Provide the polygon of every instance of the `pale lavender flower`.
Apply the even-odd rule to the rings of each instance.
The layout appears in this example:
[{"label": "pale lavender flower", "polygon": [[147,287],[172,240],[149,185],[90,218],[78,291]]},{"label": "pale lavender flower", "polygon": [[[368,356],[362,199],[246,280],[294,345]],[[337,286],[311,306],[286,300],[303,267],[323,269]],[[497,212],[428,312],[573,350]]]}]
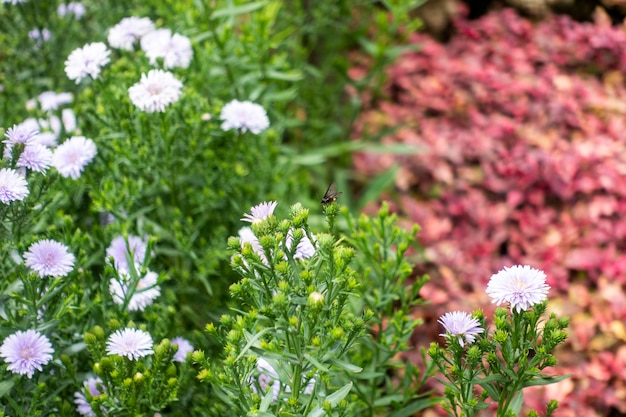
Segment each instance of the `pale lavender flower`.
[{"label": "pale lavender flower", "polygon": [[52,162],[52,151],[48,148],[42,145],[36,144],[30,144],[25,147],[16,164],[17,167],[23,167],[38,172],[45,172],[50,166]]},{"label": "pale lavender flower", "polygon": [[65,104],[71,103],[73,100],[73,95],[70,93],[58,93],[51,91],[47,91],[40,94],[37,98],[43,111],[52,111],[57,109],[61,106]]},{"label": "pale lavender flower", "polygon": [[[137,281],[136,287],[127,305],[128,311],[143,311],[147,306],[151,305],[160,294],[160,286],[157,285],[158,274],[149,270],[145,275]],[[123,305],[129,293],[129,289],[132,279],[129,275],[120,274],[121,281],[115,278],[111,278],[109,289],[115,303]]]},{"label": "pale lavender flower", "polygon": [[74,132],[77,128],[77,123],[75,114],[71,108],[67,108],[62,110],[61,118],[64,130],[68,133]]},{"label": "pale lavender flower", "polygon": [[107,354],[111,355],[115,354],[126,357],[131,360],[135,360],[153,353],[153,342],[151,337],[147,332],[137,329],[128,328],[121,330],[119,330],[112,334],[107,341],[106,346]]},{"label": "pale lavender flower", "polygon": [[251,214],[244,214],[244,217],[239,220],[246,221],[252,223],[257,223],[262,221],[272,215],[278,203],[274,201],[268,202],[263,202],[251,208]]},{"label": "pale lavender flower", "polygon": [[118,272],[122,274],[128,274],[130,270],[130,267],[126,257],[132,259],[136,270],[139,270],[145,258],[147,247],[147,242],[138,236],[130,235],[126,238],[123,236],[117,236],[106,250],[107,261],[113,260],[113,265]]},{"label": "pale lavender flower", "polygon": [[[103,381],[99,378],[89,377],[83,384],[83,391],[78,391],[74,393],[75,398],[74,403],[76,404],[78,413],[84,416],[91,417],[95,417],[96,415],[91,406],[84,393],[82,392],[87,391],[91,397],[96,397],[101,395],[104,391],[104,387],[102,384]],[[106,410],[102,407],[103,413],[106,413]]]},{"label": "pale lavender flower", "polygon": [[81,19],[85,14],[86,10],[83,4],[79,2],[71,2],[67,4],[60,4],[57,9],[58,15],[62,17],[67,16],[73,14],[76,20]]},{"label": "pale lavender flower", "polygon": [[65,62],[65,72],[70,80],[75,80],[77,85],[83,78],[90,76],[93,80],[99,77],[102,67],[109,63],[110,59],[110,52],[104,43],[100,42],[96,42],[88,44],[81,48],[75,49],[69,56]]},{"label": "pale lavender flower", "polygon": [[194,348],[189,341],[181,337],[174,337],[170,342],[171,345],[177,345],[178,349],[171,360],[182,363],[186,362],[187,355],[192,352],[193,352]]},{"label": "pale lavender flower", "polygon": [[64,142],[56,148],[53,154],[53,165],[63,177],[75,179],[79,178],[85,166],[93,160],[97,152],[95,143],[90,139],[80,136],[74,136]]},{"label": "pale lavender flower", "polygon": [[24,254],[25,264],[35,272],[42,278],[47,276],[58,277],[65,276],[72,271],[74,264],[75,258],[73,254],[69,252],[69,248],[62,244],[53,240],[47,239],[35,243],[30,246],[28,251]]},{"label": "pale lavender flower", "polygon": [[9,363],[7,369],[12,372],[32,378],[35,370],[42,371],[42,366],[50,362],[54,351],[48,338],[35,330],[29,330],[25,331],[19,331],[6,338],[0,348],[0,357],[4,358],[5,362]]},{"label": "pale lavender flower", "polygon": [[243,133],[247,131],[258,134],[269,127],[270,123],[265,110],[262,106],[248,101],[241,102],[237,100],[232,100],[223,107],[219,116],[223,121],[221,128],[226,131],[233,129],[238,130]]},{"label": "pale lavender flower", "polygon": [[9,204],[13,201],[23,200],[29,193],[27,186],[27,182],[24,177],[14,170],[8,168],[0,169],[0,203]]},{"label": "pale lavender flower", "polygon": [[109,30],[107,39],[110,46],[114,48],[126,50],[132,50],[134,43],[149,33],[155,30],[154,23],[148,18],[141,18],[132,16],[123,19]]},{"label": "pale lavender flower", "polygon": [[[294,259],[307,259],[314,255],[316,249],[310,239],[305,234],[302,238],[298,243],[294,256]],[[291,249],[293,242],[293,234],[291,230],[287,234],[286,240],[286,244],[289,249]]]},{"label": "pale lavender flower", "polygon": [[473,343],[476,336],[484,331],[484,329],[480,327],[479,321],[466,312],[456,311],[444,314],[438,321],[444,328],[446,332],[439,335],[445,337],[449,335],[457,338],[460,345],[463,347],[465,342],[469,343]]},{"label": "pale lavender flower", "polygon": [[527,265],[517,265],[510,268],[506,267],[496,274],[492,275],[486,289],[487,294],[494,300],[492,302],[498,305],[504,302],[509,302],[511,311],[517,311],[526,310],[536,304],[540,303],[546,299],[550,286],[546,284],[546,276],[544,272],[533,268]]},{"label": "pale lavender flower", "polygon": [[141,48],[146,54],[151,64],[154,65],[158,58],[163,58],[163,65],[165,69],[169,69],[178,67],[187,68],[189,65],[193,55],[193,50],[189,38],[176,33],[172,35],[171,30],[167,29],[158,29],[147,34],[141,38]]},{"label": "pale lavender flower", "polygon": [[[251,381],[251,385],[252,391],[258,394],[263,395],[272,390],[273,401],[277,401],[280,390],[280,381],[276,370],[264,358],[259,358],[257,361],[258,376],[256,380]],[[259,387],[261,392],[257,392]]]},{"label": "pale lavender flower", "polygon": [[180,97],[183,85],[182,82],[175,78],[172,73],[154,69],[149,71],[147,75],[143,73],[140,81],[129,88],[129,96],[133,104],[141,110],[149,113],[156,112],[164,112],[166,107],[178,101]]},{"label": "pale lavender flower", "polygon": [[29,38],[35,41],[40,45],[47,41],[51,38],[51,33],[47,28],[39,29],[35,28],[28,32],[28,34]]},{"label": "pale lavender flower", "polygon": [[39,132],[37,127],[31,123],[24,123],[24,122],[8,129],[5,135],[6,139],[2,142],[8,145],[22,144],[26,145],[34,141]]},{"label": "pale lavender flower", "polygon": [[264,253],[263,249],[258,239],[250,227],[242,227],[238,233],[242,248],[244,247],[245,243],[249,243],[254,251],[260,258],[265,265],[269,265],[267,258]]}]

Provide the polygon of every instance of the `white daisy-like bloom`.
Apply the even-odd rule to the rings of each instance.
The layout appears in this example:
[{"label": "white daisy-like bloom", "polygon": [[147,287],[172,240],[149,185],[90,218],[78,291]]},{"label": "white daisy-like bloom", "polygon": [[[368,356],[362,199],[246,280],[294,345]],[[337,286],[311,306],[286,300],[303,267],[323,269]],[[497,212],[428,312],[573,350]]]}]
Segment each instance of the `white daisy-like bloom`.
[{"label": "white daisy-like bloom", "polygon": [[148,18],[143,18],[132,16],[123,19],[109,30],[107,39],[109,44],[112,48],[127,50],[132,50],[135,43],[144,36],[155,30],[154,23]]},{"label": "white daisy-like bloom", "polygon": [[[74,403],[76,404],[78,413],[84,416],[91,417],[95,417],[96,415],[91,406],[84,393],[84,392],[88,392],[91,397],[95,397],[99,396],[103,393],[104,389],[103,384],[102,386],[103,381],[99,378],[89,377],[83,384],[83,391],[79,391],[75,392],[74,396],[75,398]],[[103,413],[106,414],[106,409],[102,408]]]},{"label": "white daisy-like bloom", "polygon": [[147,332],[137,329],[127,328],[122,330],[118,330],[109,337],[106,344],[106,350],[107,354],[112,355],[114,354],[126,357],[131,360],[135,360],[153,353],[153,342],[151,336]]},{"label": "white daisy-like bloom", "polygon": [[185,36],[176,33],[172,34],[171,30],[167,29],[158,29],[147,34],[141,38],[141,48],[149,59],[151,65],[155,64],[158,58],[163,58],[163,65],[165,69],[169,69],[179,67],[187,69],[193,56],[193,51],[190,39]]},{"label": "white daisy-like bloom", "polygon": [[34,374],[35,370],[42,371],[42,366],[48,363],[53,359],[52,355],[54,351],[48,338],[35,330],[29,330],[25,331],[19,331],[6,338],[0,348],[0,355],[8,364],[7,369],[15,374],[25,375],[30,379]]},{"label": "white daisy-like bloom", "polygon": [[143,73],[140,81],[129,88],[129,96],[133,104],[141,110],[149,113],[156,112],[164,112],[166,107],[178,101],[181,94],[183,85],[182,82],[175,78],[172,73],[160,70],[154,69],[149,71],[147,75]]},{"label": "white daisy-like bloom", "polygon": [[189,341],[181,337],[174,337],[169,344],[178,346],[178,350],[174,355],[172,359],[173,361],[182,363],[186,362],[187,356],[189,353],[193,352],[194,348]]},{"label": "white daisy-like bloom", "polygon": [[70,80],[75,80],[77,84],[89,75],[93,80],[99,77],[102,67],[109,63],[110,59],[110,51],[103,42],[96,42],[88,44],[81,48],[76,49],[70,54],[65,62],[65,72]]},{"label": "white daisy-like bloom", "polygon": [[29,193],[28,184],[24,177],[14,170],[8,168],[0,169],[0,203],[9,204],[13,201],[19,201],[24,199]]},{"label": "white daisy-like bloom", "polygon": [[82,3],[78,2],[72,2],[65,4],[60,4],[57,9],[58,15],[62,17],[72,15],[74,15],[75,19],[79,20],[84,16],[86,11],[85,7]]},{"label": "white daisy-like bloom", "polygon": [[61,120],[63,125],[63,127],[66,133],[70,133],[76,131],[77,127],[77,123],[75,114],[73,110],[68,108],[62,110]]},{"label": "white daisy-like bloom", "polygon": [[263,202],[251,208],[251,214],[244,214],[244,217],[239,220],[253,223],[257,223],[262,221],[266,219],[272,215],[278,203],[274,201],[270,201],[268,202]]},{"label": "white daisy-like bloom", "polygon": [[53,154],[53,165],[63,177],[75,179],[79,178],[85,166],[92,161],[97,153],[96,145],[92,140],[81,136],[74,136],[64,142],[56,148]]},{"label": "white daisy-like bloom", "polygon": [[550,286],[546,284],[546,276],[544,272],[530,267],[529,265],[517,265],[509,268],[505,268],[492,276],[487,286],[486,292],[493,300],[492,302],[498,305],[504,302],[509,302],[511,311],[517,311],[526,310],[536,304],[543,302],[547,297]]},{"label": "white daisy-like bloom", "polygon": [[40,94],[37,98],[40,104],[42,110],[47,112],[52,111],[57,109],[62,105],[71,103],[73,100],[73,95],[70,93],[58,93],[51,91],[47,91]]},{"label": "white daisy-like bloom", "polygon": [[26,168],[36,172],[44,172],[49,168],[52,163],[52,158],[53,154],[51,150],[43,145],[35,144],[31,144],[26,146],[20,155],[16,164],[16,166]]},{"label": "white daisy-like bloom", "polygon": [[265,110],[261,105],[246,101],[241,102],[235,99],[225,105],[220,112],[220,118],[223,122],[221,128],[226,131],[233,129],[240,131],[242,133],[249,131],[254,134],[259,134],[270,126],[269,119]]},{"label": "white daisy-like bloom", "polygon": [[113,239],[106,251],[107,262],[111,263],[111,259],[114,267],[120,274],[129,274],[130,268],[127,258],[132,260],[136,270],[139,271],[145,258],[147,247],[147,241],[138,236],[132,235],[128,235],[128,237],[118,236]]},{"label": "white daisy-like bloom", "polygon": [[[149,270],[145,276],[139,279],[135,289],[127,305],[128,311],[143,311],[147,306],[151,305],[160,294],[160,286],[157,285],[158,274]],[[109,289],[116,304],[123,305],[129,293],[129,289],[132,279],[130,276],[120,274],[121,281],[115,278],[111,278]]]},{"label": "white daisy-like bloom", "polygon": [[464,343],[473,343],[477,335],[483,332],[484,330],[480,325],[478,319],[474,318],[468,313],[459,311],[454,312],[449,312],[440,317],[441,318],[437,321],[444,326],[446,333],[440,334],[440,336],[445,337],[451,336],[456,337],[461,347],[464,347]]},{"label": "white daisy-like bloom", "polygon": [[57,277],[65,276],[73,270],[75,258],[73,254],[69,252],[69,248],[63,244],[49,239],[45,239],[37,242],[31,245],[28,250],[24,255],[25,264],[41,278],[48,276]]}]

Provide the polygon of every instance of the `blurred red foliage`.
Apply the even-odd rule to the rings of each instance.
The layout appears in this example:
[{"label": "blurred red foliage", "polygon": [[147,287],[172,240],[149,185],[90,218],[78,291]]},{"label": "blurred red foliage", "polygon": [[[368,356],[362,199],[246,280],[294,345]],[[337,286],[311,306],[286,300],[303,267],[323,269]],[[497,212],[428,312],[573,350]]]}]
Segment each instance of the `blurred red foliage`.
[{"label": "blurred red foliage", "polygon": [[[353,161],[358,172],[371,177],[397,163],[400,167],[396,180],[395,208],[408,222],[422,225],[419,238],[425,249],[426,263],[434,281],[424,288],[423,296],[433,303],[429,321],[434,325],[439,314],[458,309],[493,308],[483,291],[490,276],[504,266],[527,264],[545,271],[552,287],[550,308],[572,318],[568,346],[560,353],[561,365],[557,373],[572,372],[570,381],[534,391],[528,402],[542,410],[551,395],[564,401],[557,415],[566,416],[589,411],[589,415],[626,414],[626,331],[623,324],[626,317],[626,83],[626,32],[600,19],[594,23],[578,23],[563,15],[532,24],[510,10],[500,10],[473,22],[460,17],[455,21],[456,35],[445,45],[418,33],[411,40],[420,46],[419,51],[402,55],[389,70],[383,98],[363,97],[366,109],[353,134],[357,138],[392,130],[381,139],[384,144],[400,143],[416,147],[416,153],[404,155],[358,154]],[[364,74],[364,65],[354,69],[353,75]]]}]

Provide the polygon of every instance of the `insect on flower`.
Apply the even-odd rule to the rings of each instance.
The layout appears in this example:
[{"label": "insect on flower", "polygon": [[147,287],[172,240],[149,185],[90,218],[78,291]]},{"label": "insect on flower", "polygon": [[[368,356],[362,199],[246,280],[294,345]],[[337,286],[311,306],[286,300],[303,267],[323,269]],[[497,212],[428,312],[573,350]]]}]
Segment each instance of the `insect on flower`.
[{"label": "insect on flower", "polygon": [[337,192],[336,188],[336,184],[334,182],[329,185],[329,186],[321,201],[321,205],[326,205],[336,201],[337,197],[344,193],[340,192]]}]

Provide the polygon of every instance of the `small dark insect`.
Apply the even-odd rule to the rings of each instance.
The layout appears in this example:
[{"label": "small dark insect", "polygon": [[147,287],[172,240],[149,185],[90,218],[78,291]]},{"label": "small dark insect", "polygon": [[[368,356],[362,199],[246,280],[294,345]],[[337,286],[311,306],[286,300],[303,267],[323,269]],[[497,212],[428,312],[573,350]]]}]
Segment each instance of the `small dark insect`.
[{"label": "small dark insect", "polygon": [[321,201],[321,204],[324,205],[329,204],[333,202],[342,194],[344,193],[340,192],[337,192],[336,188],[336,184],[334,182],[329,185],[329,186]]}]

